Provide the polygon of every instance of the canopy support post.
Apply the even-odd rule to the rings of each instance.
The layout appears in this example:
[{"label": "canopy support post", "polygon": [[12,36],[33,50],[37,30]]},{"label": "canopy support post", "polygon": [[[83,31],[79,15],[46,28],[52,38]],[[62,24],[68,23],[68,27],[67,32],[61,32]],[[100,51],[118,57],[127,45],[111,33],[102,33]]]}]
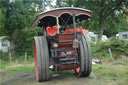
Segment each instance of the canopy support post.
[{"label": "canopy support post", "polygon": [[73,15],[73,19],[74,31],[74,39],[73,44],[73,48],[75,48],[76,51],[77,49],[76,48],[80,47],[79,46],[78,44],[79,42],[77,38],[76,26],[75,15],[74,13]]},{"label": "canopy support post", "polygon": [[57,25],[58,31],[58,35],[59,33],[59,27],[60,29],[59,22],[59,17],[56,17]]},{"label": "canopy support post", "polygon": [[74,31],[74,36],[76,40],[76,23],[75,18],[75,14],[73,14],[73,19]]}]

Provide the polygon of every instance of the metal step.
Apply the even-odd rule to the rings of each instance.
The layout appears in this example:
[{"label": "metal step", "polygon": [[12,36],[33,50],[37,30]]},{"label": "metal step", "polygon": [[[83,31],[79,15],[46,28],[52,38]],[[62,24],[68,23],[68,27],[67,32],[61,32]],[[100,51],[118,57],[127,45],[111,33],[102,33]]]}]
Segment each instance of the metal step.
[{"label": "metal step", "polygon": [[51,58],[66,58],[66,56],[54,56]]},{"label": "metal step", "polygon": [[66,51],[66,49],[64,48],[55,48],[50,50],[52,51],[50,52],[62,51]]},{"label": "metal step", "polygon": [[71,64],[76,63],[76,58],[62,58],[64,59],[60,59],[59,62],[61,64]]}]

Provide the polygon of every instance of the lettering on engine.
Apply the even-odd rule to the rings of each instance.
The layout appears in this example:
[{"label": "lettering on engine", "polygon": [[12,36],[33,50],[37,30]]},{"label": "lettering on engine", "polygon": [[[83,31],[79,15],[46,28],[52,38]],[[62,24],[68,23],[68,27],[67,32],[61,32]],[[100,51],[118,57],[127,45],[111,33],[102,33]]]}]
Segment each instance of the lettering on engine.
[{"label": "lettering on engine", "polygon": [[61,52],[62,57],[63,56],[67,55],[71,55],[75,54],[75,51],[68,51],[64,52]]}]

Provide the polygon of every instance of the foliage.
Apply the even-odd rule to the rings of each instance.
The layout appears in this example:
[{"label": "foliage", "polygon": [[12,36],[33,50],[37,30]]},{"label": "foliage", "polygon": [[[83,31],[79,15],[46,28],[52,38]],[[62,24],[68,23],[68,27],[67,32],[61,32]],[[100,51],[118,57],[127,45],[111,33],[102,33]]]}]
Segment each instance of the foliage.
[{"label": "foliage", "polygon": [[8,63],[9,62],[3,61],[1,58],[0,61],[0,69],[2,69],[7,68],[5,67],[12,65]]},{"label": "foliage", "polygon": [[8,53],[3,53],[5,52],[0,51],[0,60],[8,60],[7,57],[8,57]]},{"label": "foliage", "polygon": [[110,57],[110,55],[108,51],[108,48],[110,48],[112,52],[113,57],[115,58],[119,58],[123,56],[128,56],[128,41],[126,40],[120,40],[113,38],[111,38],[111,39],[105,42],[102,42],[100,41],[95,44],[93,43],[91,43],[92,48],[93,56],[102,58],[106,58]]},{"label": "foliage", "polygon": [[90,29],[89,30],[94,32],[97,33],[102,34],[102,32],[109,37],[110,37],[121,31],[127,31],[128,29],[128,24],[126,24],[126,19],[125,21],[126,17],[124,12],[125,5],[123,1],[125,0],[57,0],[56,4],[57,4],[58,7],[66,7],[64,6],[71,7],[73,5],[74,7],[78,7],[88,9],[92,11],[93,13],[93,17],[89,22],[85,22],[81,25],[86,29]]},{"label": "foliage", "polygon": [[0,36],[5,35],[5,29],[4,31],[6,19],[6,14],[7,8],[6,7],[8,3],[7,4],[7,0],[0,0]]},{"label": "foliage", "polygon": [[[120,11],[122,11],[124,6],[123,7],[124,3],[123,2],[125,1],[121,0],[80,0],[82,1],[78,0],[74,0],[76,1],[74,5],[74,6],[79,7],[86,8],[92,10],[94,15],[95,15],[95,21],[98,21],[98,28],[99,38],[101,38],[101,37],[104,32],[105,27],[106,23],[108,26],[107,22],[109,22],[112,18],[112,22],[114,21],[115,23],[115,20],[119,20],[120,15],[121,15],[124,13]],[[112,26],[115,28],[118,26],[114,25]],[[119,13],[116,13],[117,12]]]},{"label": "foliage", "polygon": [[[23,63],[29,63],[34,61],[34,59],[33,55],[27,55],[27,59],[25,61],[25,56],[23,55],[20,56],[20,55],[16,56],[12,56],[12,61],[10,62]],[[24,54],[24,53],[23,52],[23,54]]]},{"label": "foliage", "polygon": [[107,20],[104,28],[104,35],[107,35],[109,37],[114,36],[119,32],[123,32],[128,30],[128,25],[126,21],[126,17],[123,13],[119,18],[118,16],[115,20],[114,18]]},{"label": "foliage", "polygon": [[27,28],[25,27],[30,27],[30,25],[34,19],[36,13],[34,9],[29,10],[31,9],[27,8],[26,7],[23,3],[22,0],[16,0],[16,2],[14,3],[10,3],[8,6],[8,8],[6,14],[6,22],[5,26],[7,35],[10,35],[10,37],[16,36],[14,34],[15,30],[16,32],[20,32],[21,30]]},{"label": "foliage", "polygon": [[38,12],[38,10],[36,10],[37,5],[42,3],[34,3],[33,5],[33,0],[28,1],[30,2],[24,2],[27,0],[15,0],[15,2],[10,2],[7,0],[0,0],[0,8],[1,6],[0,13],[0,36],[6,35],[7,37],[8,35],[8,40],[9,38],[11,42],[11,46],[12,48],[10,49],[15,49],[15,51],[17,51],[13,53],[20,54],[16,52],[22,52],[20,51],[26,52],[24,51],[29,51],[33,53],[32,51],[34,50],[32,48],[33,38],[36,33],[35,34],[34,30],[29,30],[32,23],[34,19]]},{"label": "foliage", "polygon": [[[30,29],[30,27],[32,23],[37,15],[37,13],[42,12],[47,6],[44,5],[52,3],[51,2],[51,0],[44,1],[42,0],[15,0],[12,2],[11,2],[8,0],[0,0],[0,36],[1,36],[5,35],[9,37],[8,40],[9,38],[11,42],[11,46],[12,48],[10,49],[15,49],[15,52],[13,53],[19,54],[21,54],[17,52],[23,52],[28,51],[34,53],[32,52],[33,50],[32,48],[33,44],[33,38],[36,33],[35,30]],[[31,30],[28,30],[29,29]]]},{"label": "foliage", "polygon": [[20,32],[21,33],[17,35],[17,37],[20,37],[16,39],[15,44],[15,51],[17,55],[23,55],[25,51],[26,52],[27,52],[32,55],[33,53],[33,38],[34,40],[33,36],[34,37],[36,33],[35,34],[35,30],[27,29],[28,30],[23,30]]}]

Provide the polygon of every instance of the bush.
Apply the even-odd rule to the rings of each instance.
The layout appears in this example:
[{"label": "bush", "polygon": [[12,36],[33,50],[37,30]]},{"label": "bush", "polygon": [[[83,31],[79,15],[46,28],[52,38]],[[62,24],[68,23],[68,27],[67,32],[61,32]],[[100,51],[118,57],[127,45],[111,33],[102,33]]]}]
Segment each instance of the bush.
[{"label": "bush", "polygon": [[5,52],[0,51],[0,59],[3,60],[8,60],[8,59],[7,56],[8,58],[8,53],[3,53]]},{"label": "bush", "polygon": [[32,56],[27,56],[27,60],[25,62],[25,56],[12,56],[12,61],[15,62],[21,63],[26,62],[33,62],[34,61],[34,57]]},{"label": "bush", "polygon": [[32,54],[30,55],[33,55],[33,39],[35,35],[36,34],[34,30],[22,30],[18,37],[20,37],[16,39],[15,44],[15,55],[19,56],[18,55],[20,56],[25,54],[24,53],[24,52],[28,52]]},{"label": "bush", "polygon": [[92,42],[91,44],[93,55],[93,56],[101,58],[106,58],[110,57],[108,50],[108,48],[110,48],[112,52],[113,57],[115,58],[119,58],[124,55],[124,56],[128,56],[128,40],[120,40],[115,38],[111,38],[111,39],[105,42],[100,41],[95,44]]}]

